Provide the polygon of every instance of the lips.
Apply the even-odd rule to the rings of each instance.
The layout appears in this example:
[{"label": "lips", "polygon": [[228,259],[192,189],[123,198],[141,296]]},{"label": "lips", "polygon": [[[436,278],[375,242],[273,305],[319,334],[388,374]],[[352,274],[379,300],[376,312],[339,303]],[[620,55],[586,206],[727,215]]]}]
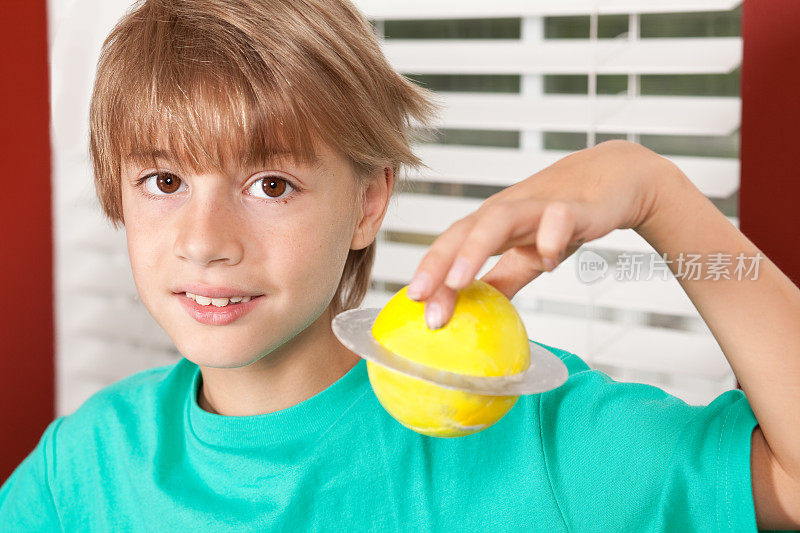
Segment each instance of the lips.
[{"label": "lips", "polygon": [[219,326],[229,324],[239,319],[251,311],[260,304],[264,297],[263,295],[256,296],[252,296],[250,301],[232,304],[229,304],[223,307],[217,307],[213,305],[203,306],[187,296],[183,293],[173,295],[178,299],[183,307],[191,317],[202,324]]}]

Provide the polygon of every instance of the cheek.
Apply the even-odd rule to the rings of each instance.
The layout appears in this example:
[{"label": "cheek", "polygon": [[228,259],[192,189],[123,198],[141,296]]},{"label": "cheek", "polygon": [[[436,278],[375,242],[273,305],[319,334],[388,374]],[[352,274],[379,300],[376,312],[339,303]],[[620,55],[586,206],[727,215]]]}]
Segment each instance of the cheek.
[{"label": "cheek", "polygon": [[129,216],[125,231],[129,260],[135,284],[142,289],[152,286],[159,273],[166,271],[163,263],[169,257],[164,252],[169,248],[165,238],[165,232],[157,230],[160,226],[156,224],[151,225],[142,223],[144,219],[134,215]]},{"label": "cheek", "polygon": [[156,241],[140,231],[140,229],[135,227],[126,228],[127,244],[129,258],[134,281],[138,287],[143,288],[149,285],[148,281],[154,278],[154,274],[159,271],[157,263],[156,245]]},{"label": "cheek", "polygon": [[[265,254],[271,264],[280,263],[280,271],[285,273],[291,284],[302,291],[333,292],[338,285],[352,238],[348,220],[340,216],[334,216],[311,222],[298,223],[294,228],[301,228],[279,235],[273,231],[270,237],[270,242],[275,244],[271,254],[267,248]],[[275,252],[283,248],[285,253]]]}]

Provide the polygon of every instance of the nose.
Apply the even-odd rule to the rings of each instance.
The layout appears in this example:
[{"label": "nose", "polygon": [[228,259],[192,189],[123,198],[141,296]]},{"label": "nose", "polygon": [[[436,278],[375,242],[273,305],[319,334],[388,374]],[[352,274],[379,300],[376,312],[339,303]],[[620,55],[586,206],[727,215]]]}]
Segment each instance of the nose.
[{"label": "nose", "polygon": [[235,208],[229,203],[213,198],[198,200],[190,199],[182,207],[177,221],[178,231],[174,246],[175,257],[200,266],[207,266],[217,262],[221,264],[236,265],[242,260],[244,250],[242,242],[242,225],[237,219]]}]

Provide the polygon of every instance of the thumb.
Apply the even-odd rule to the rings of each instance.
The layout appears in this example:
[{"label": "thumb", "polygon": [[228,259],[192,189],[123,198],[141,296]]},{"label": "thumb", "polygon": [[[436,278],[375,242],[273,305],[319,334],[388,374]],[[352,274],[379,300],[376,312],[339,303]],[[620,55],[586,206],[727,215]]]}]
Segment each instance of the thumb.
[{"label": "thumb", "polygon": [[546,270],[541,258],[534,245],[513,247],[502,254],[498,262],[480,280],[490,284],[496,288],[510,300],[521,289]]}]

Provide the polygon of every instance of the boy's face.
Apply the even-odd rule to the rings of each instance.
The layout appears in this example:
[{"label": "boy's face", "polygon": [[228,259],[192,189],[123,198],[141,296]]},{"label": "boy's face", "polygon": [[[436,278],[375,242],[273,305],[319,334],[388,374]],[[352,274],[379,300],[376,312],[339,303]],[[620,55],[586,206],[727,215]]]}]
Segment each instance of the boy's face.
[{"label": "boy's face", "polygon": [[[155,169],[123,165],[122,199],[129,254],[136,288],[145,306],[174,342],[180,353],[198,365],[229,369],[250,364],[288,342],[323,315],[338,286],[349,248],[362,248],[371,242],[383,216],[365,232],[357,231],[363,213],[356,202],[358,184],[345,157],[325,146],[319,147],[320,166],[301,165],[290,160],[267,168],[233,169],[227,173],[181,174],[169,158],[160,158],[161,175],[154,174]],[[203,307],[185,295],[190,286],[201,295],[214,296],[212,288],[227,288],[220,296],[251,296],[251,302]],[[237,312],[248,311],[235,318]],[[137,186],[137,180],[147,178]]]}]

